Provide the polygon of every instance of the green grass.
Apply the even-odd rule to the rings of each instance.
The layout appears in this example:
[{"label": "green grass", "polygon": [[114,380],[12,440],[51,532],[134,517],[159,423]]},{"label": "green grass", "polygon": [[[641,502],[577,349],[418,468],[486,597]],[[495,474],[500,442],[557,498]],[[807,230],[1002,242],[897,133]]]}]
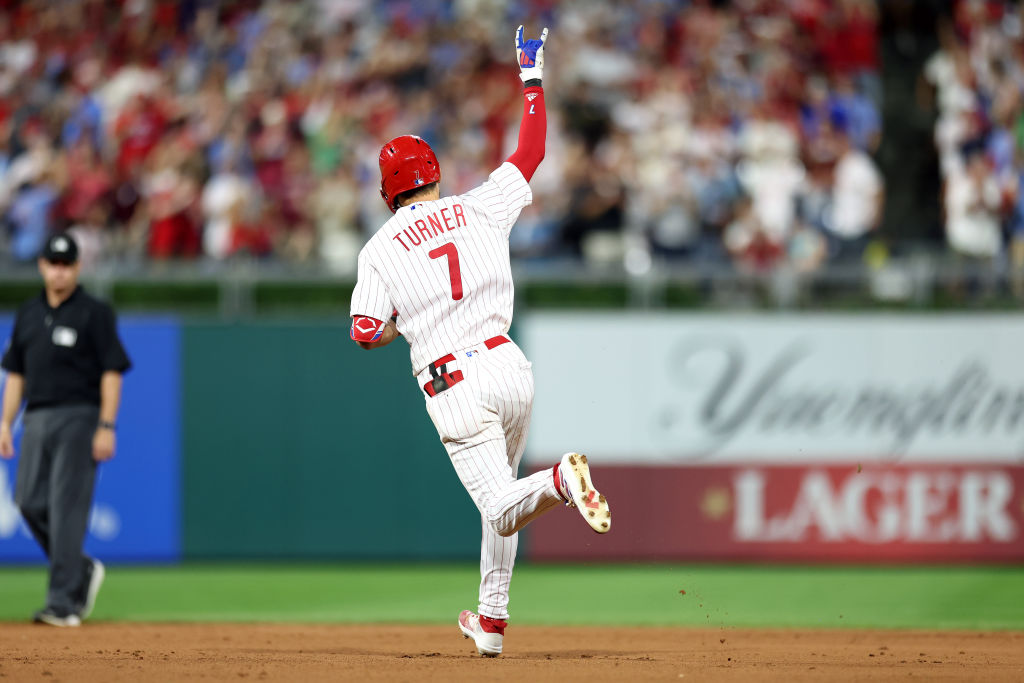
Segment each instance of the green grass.
[{"label": "green grass", "polygon": [[[749,627],[977,629],[1024,629],[1024,567],[866,568],[828,567],[533,565],[517,568],[511,592],[513,620],[520,624],[560,624]],[[93,618],[100,620],[163,621],[397,622],[450,623],[461,609],[476,606],[477,568],[469,565],[186,565],[166,568],[111,567]],[[46,572],[40,568],[0,568],[0,620],[23,620],[42,603]]]}]

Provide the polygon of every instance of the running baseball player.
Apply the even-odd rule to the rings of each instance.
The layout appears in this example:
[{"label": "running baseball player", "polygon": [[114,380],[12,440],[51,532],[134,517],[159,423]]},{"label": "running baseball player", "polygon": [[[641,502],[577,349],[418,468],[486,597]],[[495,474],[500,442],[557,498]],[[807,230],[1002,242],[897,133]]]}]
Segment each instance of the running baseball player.
[{"label": "running baseball player", "polygon": [[474,639],[479,654],[492,657],[500,654],[507,620],[510,582],[517,548],[517,531],[561,502],[576,508],[594,531],[605,534],[610,528],[610,509],[605,497],[594,488],[584,454],[566,453],[559,464],[522,479],[516,478],[531,418],[534,384],[531,364],[508,335],[513,311],[513,288],[508,237],[522,209],[533,201],[529,182],[545,153],[546,119],[542,75],[547,28],[538,40],[524,40],[522,25],[516,31],[516,51],[524,85],[524,108],[517,149],[482,185],[462,195],[440,197],[440,169],[434,152],[423,139],[408,134],[387,142],[380,151],[381,195],[394,214],[365,245],[358,257],[357,282],[351,300],[351,338],[364,349],[378,348],[403,335],[410,345],[412,369],[424,394],[426,407],[457,474],[482,515],[481,577],[478,612],[462,611],[457,622],[465,637]]}]

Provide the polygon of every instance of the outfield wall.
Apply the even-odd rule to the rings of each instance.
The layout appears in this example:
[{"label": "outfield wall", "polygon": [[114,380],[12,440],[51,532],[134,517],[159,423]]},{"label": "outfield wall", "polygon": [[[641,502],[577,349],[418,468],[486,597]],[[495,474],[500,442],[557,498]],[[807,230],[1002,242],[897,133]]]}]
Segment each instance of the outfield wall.
[{"label": "outfield wall", "polygon": [[[525,470],[550,466],[566,449],[586,452],[615,512],[612,533],[597,538],[566,510],[550,514],[524,534],[520,556],[537,559],[827,561],[1024,561],[1024,365],[1016,359],[1024,344],[1024,318],[1018,316],[525,314],[515,335],[534,362],[537,396]],[[351,345],[344,321],[227,323],[125,316],[120,329],[136,367],[126,376],[117,459],[101,467],[87,550],[112,561],[174,561],[180,558],[385,559],[473,560],[479,556],[479,516],[453,472],[423,407],[423,398],[411,377],[404,343],[367,354]],[[15,462],[0,462],[0,562],[42,559],[12,503]],[[9,336],[10,317],[0,319],[0,340]]]},{"label": "outfield wall", "polygon": [[400,343],[368,353],[350,342],[348,324],[298,322],[246,324],[191,324],[185,327],[183,387],[184,501],[184,551],[187,556],[209,558],[266,557],[298,558],[465,559],[479,556],[479,516],[456,476],[431,424],[410,370],[407,344]]},{"label": "outfield wall", "polygon": [[641,559],[911,561],[1024,560],[1024,364],[1018,360],[1024,344],[1024,317],[979,315],[688,315],[600,314],[533,314],[522,320],[521,337],[534,363],[537,391],[528,462],[540,468],[567,449],[588,453],[613,507],[613,529],[606,539],[577,538],[569,519],[536,526],[528,547],[531,557],[549,559]]},{"label": "outfield wall", "polygon": [[[456,476],[424,409],[409,368],[407,346],[400,344],[368,354],[349,341],[347,324],[306,322],[208,323],[124,316],[118,326],[134,366],[125,378],[117,457],[101,467],[86,550],[108,561],[168,561],[183,559],[476,559],[479,555],[479,516]],[[43,559],[12,501],[17,459],[0,462],[0,562],[35,562]],[[12,319],[0,318],[0,345],[7,341]]]}]

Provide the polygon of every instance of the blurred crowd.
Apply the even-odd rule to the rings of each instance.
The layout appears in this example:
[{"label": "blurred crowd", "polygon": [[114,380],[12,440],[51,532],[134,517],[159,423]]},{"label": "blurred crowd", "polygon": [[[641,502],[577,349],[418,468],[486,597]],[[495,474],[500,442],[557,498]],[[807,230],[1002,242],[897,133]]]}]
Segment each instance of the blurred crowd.
[{"label": "blurred crowd", "polygon": [[948,244],[961,260],[995,272],[1010,263],[1014,293],[1024,295],[1024,97],[1024,5],[992,0],[963,0],[955,4],[951,17],[939,26],[940,49],[926,64],[922,79],[931,86],[937,112],[935,135],[943,184],[943,204]]},{"label": "blurred crowd", "polygon": [[[652,257],[762,271],[785,263],[802,272],[860,258],[881,221],[886,186],[873,157],[882,136],[876,0],[596,1],[367,0],[176,2],[165,0],[0,0],[0,209],[4,222],[0,261],[32,261],[49,232],[70,228],[82,245],[86,267],[106,259],[155,263],[186,258],[215,264],[241,257],[302,264],[319,263],[339,273],[351,272],[361,243],[390,215],[379,196],[378,149],[392,135],[415,132],[433,144],[441,160],[443,193],[463,192],[482,181],[514,148],[521,109],[512,33],[521,22],[531,35],[551,26],[545,75],[549,115],[548,153],[533,182],[535,198],[512,235],[513,254],[519,259],[575,258],[642,268]],[[991,12],[992,2],[964,2],[943,51],[928,68],[946,113],[936,130],[944,155],[950,221],[959,211],[976,223],[978,200],[957,198],[961,181],[989,207],[989,180],[999,186],[991,211],[1007,211],[1009,191],[1022,177],[1012,138],[1020,113],[1020,35],[1007,31],[1008,14]],[[975,256],[993,251],[974,226],[949,231],[954,247]],[[984,173],[963,150],[983,132]]]}]

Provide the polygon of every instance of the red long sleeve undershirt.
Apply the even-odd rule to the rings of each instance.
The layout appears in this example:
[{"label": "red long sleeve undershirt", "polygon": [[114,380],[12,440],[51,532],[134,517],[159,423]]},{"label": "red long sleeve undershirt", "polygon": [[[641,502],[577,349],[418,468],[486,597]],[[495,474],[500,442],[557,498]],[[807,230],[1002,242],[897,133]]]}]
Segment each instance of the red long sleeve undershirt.
[{"label": "red long sleeve undershirt", "polygon": [[518,167],[525,179],[529,181],[544,157],[545,151],[546,125],[546,114],[543,90],[541,86],[532,86],[524,89],[524,111],[520,128],[517,150],[506,160]]}]

